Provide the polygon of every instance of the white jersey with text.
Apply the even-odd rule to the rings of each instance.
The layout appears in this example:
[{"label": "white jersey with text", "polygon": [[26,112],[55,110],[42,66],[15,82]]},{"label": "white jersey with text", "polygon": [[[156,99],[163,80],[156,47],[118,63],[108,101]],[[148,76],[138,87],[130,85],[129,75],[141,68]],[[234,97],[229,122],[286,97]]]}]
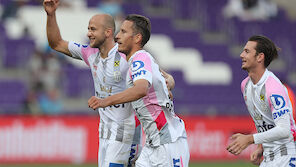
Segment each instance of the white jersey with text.
[{"label": "white jersey with text", "polygon": [[146,96],[131,103],[134,108],[143,128],[146,136],[146,143],[152,146],[158,146],[162,144],[170,143],[175,142],[178,138],[183,137],[187,137],[183,120],[178,117],[174,112],[173,102],[169,98],[168,91],[165,80],[161,73],[158,65],[150,54],[144,50],[140,50],[135,53],[131,57],[128,62],[130,67],[129,72],[127,76],[127,83],[128,87],[132,87],[134,82],[140,79],[144,79],[148,81],[150,85],[148,92]]},{"label": "white jersey with text", "polygon": [[[278,78],[271,72],[266,69],[263,75],[257,84],[253,84],[253,83],[249,77],[246,78],[242,81],[241,88],[247,108],[256,126],[258,133],[254,134],[254,138],[255,144],[262,144],[264,149],[264,154],[265,159],[273,160],[277,156],[291,155],[295,155],[296,151],[294,140],[296,135],[296,128],[294,123],[292,110],[291,103],[289,99],[287,91]],[[282,138],[280,135],[281,131],[278,127],[283,127],[290,132],[288,137]]]},{"label": "white jersey with text", "polygon": [[[73,42],[69,42],[68,48],[73,57],[82,59],[86,64],[90,67],[94,82],[95,92],[96,97],[103,98],[110,96],[123,91],[126,89],[126,77],[128,68],[128,64],[126,60],[126,56],[123,54],[118,52],[118,43],[109,51],[107,58],[103,59],[100,55],[99,49],[95,48],[92,48],[87,45],[83,45]],[[99,134],[100,138],[115,140],[120,142],[138,144],[140,143],[141,129],[140,124],[135,115],[130,103],[125,103],[98,109],[100,115]]]}]

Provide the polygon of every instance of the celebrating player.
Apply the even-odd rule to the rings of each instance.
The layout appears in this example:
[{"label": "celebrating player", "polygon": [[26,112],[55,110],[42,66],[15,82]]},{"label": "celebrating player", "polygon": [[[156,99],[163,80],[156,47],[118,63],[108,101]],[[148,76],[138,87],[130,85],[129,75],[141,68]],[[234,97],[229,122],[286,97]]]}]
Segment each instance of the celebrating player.
[{"label": "celebrating player", "polygon": [[[272,61],[278,56],[277,49],[274,43],[266,37],[262,36],[253,36],[250,37],[243,50],[240,56],[242,60],[242,68],[248,72],[248,77],[242,81],[241,88],[246,105],[249,112],[252,117],[257,129],[258,133],[245,135],[237,133],[232,136],[233,141],[228,145],[227,150],[231,153],[237,155],[241,153],[245,148],[251,144],[258,144],[257,149],[252,153],[250,158],[253,164],[257,164],[261,163],[259,167],[280,167],[296,166],[296,150],[294,140],[296,136],[296,127],[293,119],[291,103],[289,99],[287,91],[278,78],[271,72],[267,68]],[[261,158],[263,156],[264,160],[261,162]]]},{"label": "celebrating player", "polygon": [[134,108],[146,135],[146,143],[139,158],[136,162],[136,166],[142,167],[157,166],[173,167],[174,166],[188,166],[189,160],[189,152],[184,122],[174,113],[173,103],[170,99],[168,90],[166,86],[165,80],[160,72],[158,64],[156,64],[154,59],[147,51],[143,50],[144,45],[147,43],[150,37],[150,22],[148,18],[138,15],[128,15],[122,25],[119,32],[116,37],[119,47],[119,51],[126,54],[129,65],[127,80],[128,89],[122,92],[103,99],[94,96],[89,99],[89,106],[94,109],[129,102],[131,102],[133,107]]},{"label": "celebrating player", "polygon": [[[117,51],[119,45],[114,42],[115,23],[111,16],[105,14],[95,15],[90,19],[87,34],[90,41],[90,45],[82,45],[77,43],[64,41],[61,37],[56,20],[56,16],[55,12],[58,6],[59,2],[58,0],[44,0],[44,8],[47,13],[47,35],[50,46],[56,50],[74,58],[83,60],[90,68],[92,73],[96,96],[103,98],[126,89],[125,82],[125,77],[127,72],[128,66],[125,55]],[[101,167],[107,167],[115,165],[129,166],[133,164],[138,156],[141,149],[140,141],[141,139],[141,128],[137,122],[135,115],[130,103],[122,103],[120,104],[99,109],[100,118],[99,131],[99,144],[98,165]]]}]

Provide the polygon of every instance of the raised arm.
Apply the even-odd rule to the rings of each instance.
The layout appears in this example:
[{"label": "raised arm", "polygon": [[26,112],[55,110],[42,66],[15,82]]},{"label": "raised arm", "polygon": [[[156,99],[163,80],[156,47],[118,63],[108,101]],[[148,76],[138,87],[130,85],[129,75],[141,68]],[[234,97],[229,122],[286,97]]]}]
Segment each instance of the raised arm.
[{"label": "raised arm", "polygon": [[46,28],[48,41],[51,48],[57,51],[65,54],[71,57],[73,57],[72,56],[68,48],[68,41],[63,40],[61,36],[60,32],[56,19],[56,9],[57,9],[59,4],[59,0],[44,0],[43,5],[45,10],[47,14],[47,23]]}]

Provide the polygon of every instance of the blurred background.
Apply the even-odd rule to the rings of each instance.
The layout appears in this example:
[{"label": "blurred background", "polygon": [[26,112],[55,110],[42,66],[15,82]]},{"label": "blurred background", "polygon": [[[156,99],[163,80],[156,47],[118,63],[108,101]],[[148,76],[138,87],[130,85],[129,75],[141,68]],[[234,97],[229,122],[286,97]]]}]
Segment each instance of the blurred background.
[{"label": "blurred background", "polygon": [[[116,20],[117,31],[125,15],[134,13],[144,15],[150,18],[152,26],[152,36],[145,49],[152,53],[163,69],[173,75],[177,84],[173,91],[176,113],[185,120],[191,154],[191,166],[252,166],[247,162],[250,153],[256,146],[251,146],[238,157],[228,154],[225,149],[231,135],[236,132],[249,133],[254,132],[254,126],[244,104],[240,89],[240,83],[248,74],[241,69],[240,54],[244,45],[250,36],[257,34],[262,34],[272,39],[281,50],[278,59],[270,64],[269,69],[294,91],[296,87],[296,57],[293,52],[296,48],[296,2],[291,0],[137,0],[60,0],[61,4],[57,11],[57,19],[63,39],[83,43],[88,43],[87,32],[88,21],[95,13],[110,13]],[[39,164],[39,166],[48,166],[61,163],[63,166],[84,165],[96,166],[98,141],[97,129],[99,120],[98,113],[88,109],[87,101],[94,93],[93,83],[90,71],[84,63],[67,57],[52,50],[48,45],[46,35],[46,15],[42,5],[43,0],[0,0],[0,164],[21,166]]]}]

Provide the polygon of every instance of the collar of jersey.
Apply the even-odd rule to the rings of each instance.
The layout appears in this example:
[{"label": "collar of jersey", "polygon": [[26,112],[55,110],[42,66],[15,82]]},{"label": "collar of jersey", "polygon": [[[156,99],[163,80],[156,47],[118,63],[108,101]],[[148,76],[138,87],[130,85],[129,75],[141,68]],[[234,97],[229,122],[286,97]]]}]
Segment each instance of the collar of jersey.
[{"label": "collar of jersey", "polygon": [[257,84],[254,85],[258,86],[264,83],[268,75],[269,71],[267,68],[264,73]]},{"label": "collar of jersey", "polygon": [[115,43],[115,46],[108,52],[108,56],[105,58],[99,57],[104,61],[111,59],[115,54],[118,49],[118,43]]}]

